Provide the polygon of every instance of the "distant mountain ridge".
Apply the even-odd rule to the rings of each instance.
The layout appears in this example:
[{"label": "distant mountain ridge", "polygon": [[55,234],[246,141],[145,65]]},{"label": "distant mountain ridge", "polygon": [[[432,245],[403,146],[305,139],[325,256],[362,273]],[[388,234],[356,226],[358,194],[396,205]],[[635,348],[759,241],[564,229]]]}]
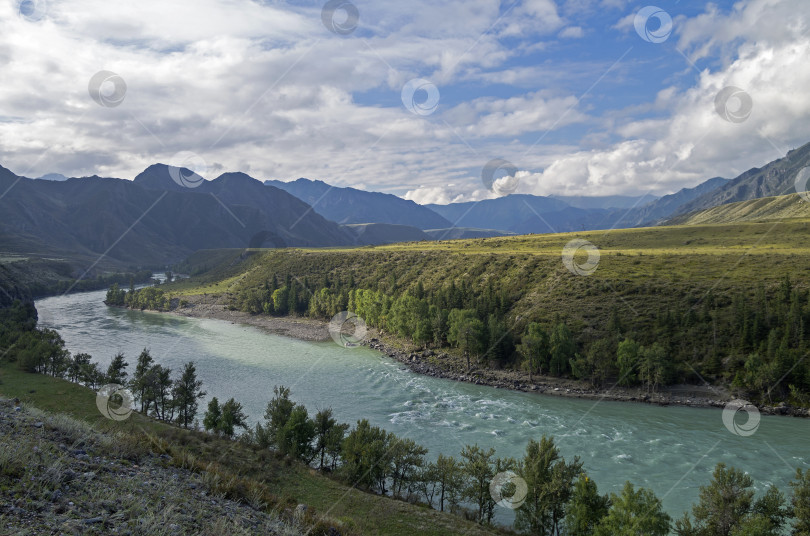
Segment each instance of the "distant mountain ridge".
[{"label": "distant mountain ridge", "polygon": [[771,162],[760,168],[752,168],[715,190],[708,192],[681,206],[672,216],[688,213],[709,208],[720,205],[753,199],[790,194],[795,192],[795,184],[796,176],[801,169],[810,165],[810,142],[796,149],[789,151],[786,156]]},{"label": "distant mountain ridge", "polygon": [[412,226],[422,230],[449,227],[453,224],[440,215],[426,207],[391,194],[365,191],[353,188],[333,186],[321,181],[301,178],[287,183],[276,180],[267,180],[263,184],[284,190],[312,206],[315,211],[326,218],[341,224],[382,223]]},{"label": "distant mountain ridge", "polygon": [[[339,226],[318,214],[310,205],[283,190],[262,184],[262,182],[242,172],[225,172],[212,181],[199,180],[199,184],[192,188],[187,188],[177,184],[176,176],[171,176],[169,167],[163,164],[155,164],[134,178],[134,183],[149,189],[165,189],[171,191],[183,191],[195,194],[212,196],[220,204],[249,211],[249,218],[244,221],[232,214],[238,222],[256,233],[262,231],[275,238],[276,243],[265,245],[270,247],[297,246],[331,246],[351,244],[351,237]],[[254,243],[254,247],[262,247]]]},{"label": "distant mountain ridge", "polygon": [[445,205],[426,205],[449,219],[456,218],[457,224],[494,229],[520,234],[566,232],[656,225],[684,203],[716,188],[725,183],[725,179],[715,177],[694,188],[686,188],[676,193],[659,198],[650,196],[653,200],[641,206],[646,196],[619,196],[618,202],[624,204],[633,202],[639,205],[621,208],[605,206],[611,204],[611,197],[599,198],[589,201],[585,198],[568,198],[580,206],[571,206],[564,201],[564,197],[545,197],[522,194],[506,196],[494,199]]},{"label": "distant mountain ridge", "polygon": [[425,206],[438,213],[451,222],[455,226],[512,231],[514,226],[518,225],[538,214],[553,212],[569,207],[565,202],[556,199],[526,194],[513,194],[503,197],[472,202],[453,203],[446,205],[429,204]]},{"label": "distant mountain ridge", "polygon": [[549,233],[672,224],[727,223],[778,217],[807,217],[800,196],[776,197],[794,192],[797,173],[810,164],[810,142],[781,158],[729,180],[717,177],[644,204],[645,196],[609,196],[598,198],[572,196],[548,197],[520,194],[475,202],[423,206],[390,194],[335,187],[320,181],[301,179],[288,183],[257,180],[242,172],[224,173],[209,182],[190,171],[157,164],[148,167],[133,180],[93,176],[67,179],[55,172],[36,179],[21,177],[0,166],[0,250],[20,254],[41,254],[113,261],[132,266],[156,266],[175,262],[200,249],[263,247],[333,247],[366,245],[405,241],[436,240],[496,236],[506,234]]},{"label": "distant mountain ridge", "polygon": [[639,196],[613,195],[609,196],[573,196],[555,195],[551,194],[549,198],[556,199],[564,202],[571,207],[583,209],[627,209],[645,205],[658,199],[658,195],[646,194]]},{"label": "distant mountain ridge", "polygon": [[494,199],[445,205],[425,205],[460,225],[493,229],[522,234],[580,231],[657,225],[684,204],[725,184],[727,179],[717,177],[706,181],[693,188],[685,188],[676,193],[657,198],[653,196],[610,196],[600,197],[554,196],[544,197],[525,194],[514,194]]},{"label": "distant mountain ridge", "polygon": [[340,246],[353,244],[346,231],[311,210],[309,206],[284,191],[265,186],[250,177],[225,175],[194,188],[176,188],[167,166],[160,164],[148,168],[133,181],[93,176],[62,181],[36,180],[18,176],[0,166],[0,191],[7,193],[0,199],[0,248],[11,251],[63,252],[95,258],[107,257],[129,265],[146,266],[163,265],[181,260],[197,249],[228,248],[246,248],[257,235],[271,246]]},{"label": "distant mountain ridge", "polygon": [[517,194],[475,202],[452,203],[447,205],[427,204],[423,206],[440,216],[445,222],[434,226],[424,212],[414,212],[416,204],[390,195],[363,191],[352,188],[335,188],[321,181],[301,179],[288,183],[265,181],[269,185],[278,186],[307,202],[316,204],[315,209],[327,217],[342,223],[394,223],[421,228],[434,238],[482,236],[481,234],[446,231],[459,228],[480,229],[495,233],[544,233],[649,226],[657,225],[677,216],[731,202],[793,192],[795,176],[799,169],[810,164],[810,143],[800,148],[789,152],[785,158],[748,171],[733,179],[714,177],[699,184],[659,198],[652,196],[540,196]]},{"label": "distant mountain ridge", "polygon": [[631,211],[621,219],[622,223],[626,223],[628,227],[643,226],[649,226],[657,224],[676,213],[686,204],[701,196],[711,193],[730,181],[721,177],[714,177],[692,188],[684,188],[672,194],[666,195],[646,205],[638,207]]},{"label": "distant mountain ridge", "polygon": [[754,199],[721,205],[675,217],[667,221],[666,225],[695,225],[752,222],[779,221],[794,219],[810,219],[810,203],[797,193],[787,195]]}]

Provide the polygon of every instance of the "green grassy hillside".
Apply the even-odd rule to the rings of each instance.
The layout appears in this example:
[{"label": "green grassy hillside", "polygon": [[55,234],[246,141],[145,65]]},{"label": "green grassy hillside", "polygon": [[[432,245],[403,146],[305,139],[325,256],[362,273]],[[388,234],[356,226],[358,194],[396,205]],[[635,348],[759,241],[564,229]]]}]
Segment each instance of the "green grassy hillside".
[{"label": "green grassy hillside", "polygon": [[674,225],[692,225],[774,221],[801,220],[810,220],[810,204],[801,195],[795,194],[762,198],[717,206],[704,210],[680,216],[668,222]]},{"label": "green grassy hillside", "polygon": [[[484,324],[482,346],[471,351],[484,356],[487,367],[526,369],[526,350],[520,346],[532,322],[551,334],[564,322],[574,341],[555,367],[541,366],[539,372],[568,377],[577,376],[596,384],[625,383],[641,385],[642,357],[658,343],[655,353],[666,356],[659,381],[647,384],[708,381],[735,386],[740,393],[767,402],[785,398],[804,406],[810,381],[810,369],[804,359],[810,312],[808,289],[810,273],[810,227],[803,219],[781,222],[665,227],[401,244],[364,248],[324,250],[285,249],[256,252],[241,263],[168,288],[177,294],[216,294],[244,312],[280,314],[291,312],[326,318],[341,309],[358,310],[371,305],[356,301],[357,290],[368,290],[380,304],[367,322],[416,346],[459,346],[445,332],[416,339],[422,321],[430,325],[422,330],[431,332],[436,315],[456,309],[473,310]],[[564,246],[573,238],[590,241],[602,254],[596,271],[590,276],[575,275],[564,266],[561,257]],[[629,381],[616,358],[618,343],[628,337],[642,345]],[[274,304],[274,295],[284,290],[294,303]],[[575,262],[585,262],[585,252],[575,254]]]}]

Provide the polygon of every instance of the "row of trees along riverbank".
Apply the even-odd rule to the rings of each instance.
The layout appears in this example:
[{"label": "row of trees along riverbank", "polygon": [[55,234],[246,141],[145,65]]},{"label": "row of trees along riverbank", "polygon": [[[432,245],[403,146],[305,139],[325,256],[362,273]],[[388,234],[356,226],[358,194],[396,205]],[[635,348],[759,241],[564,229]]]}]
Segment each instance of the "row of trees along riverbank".
[{"label": "row of trees along riverbank", "polygon": [[[810,406],[810,360],[805,359],[810,335],[810,290],[797,287],[787,278],[775,288],[757,287],[754,292],[717,295],[711,292],[682,304],[655,309],[648,320],[620,314],[618,306],[611,307],[606,323],[596,329],[558,315],[536,322],[529,315],[516,317],[510,312],[525,290],[489,279],[487,284],[476,285],[465,279],[427,290],[419,280],[404,289],[393,281],[381,281],[377,289],[358,288],[351,272],[346,279],[326,276],[317,283],[288,274],[279,279],[275,274],[258,287],[240,288],[229,307],[254,314],[307,316],[327,320],[344,309],[356,313],[369,325],[423,348],[454,347],[479,366],[522,369],[531,374],[576,378],[600,387],[607,385],[641,386],[652,392],[671,384],[698,382],[705,378],[729,385],[737,395],[761,403],[787,402],[804,407]],[[167,291],[151,287],[127,292],[114,285],[107,294],[107,303],[141,309],[169,310],[172,304]]]}]

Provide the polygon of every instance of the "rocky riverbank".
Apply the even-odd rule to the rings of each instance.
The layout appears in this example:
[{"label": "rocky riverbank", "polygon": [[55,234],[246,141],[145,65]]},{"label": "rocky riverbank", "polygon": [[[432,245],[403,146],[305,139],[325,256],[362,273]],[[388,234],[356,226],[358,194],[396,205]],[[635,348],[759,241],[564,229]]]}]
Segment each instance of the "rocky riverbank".
[{"label": "rocky riverbank", "polygon": [[[702,408],[723,408],[734,398],[725,389],[711,386],[683,385],[668,386],[655,393],[648,393],[641,389],[613,387],[606,389],[596,389],[585,385],[581,382],[559,378],[534,376],[531,381],[525,372],[510,370],[496,370],[471,366],[469,373],[464,362],[447,353],[430,350],[419,352],[405,352],[376,338],[372,338],[364,342],[366,346],[381,352],[405,365],[411,370],[420,374],[499,388],[530,392],[546,395],[586,399],[657,404],[663,406],[672,405]],[[810,416],[810,410],[789,406],[783,403],[777,406],[757,406],[760,413],[770,415],[788,415],[804,417]]]},{"label": "rocky riverbank", "polygon": [[[595,389],[582,382],[560,378],[534,376],[530,381],[527,372],[511,370],[499,370],[476,367],[474,359],[469,372],[463,359],[443,351],[429,350],[418,352],[403,350],[375,330],[369,329],[369,335],[363,344],[403,364],[415,373],[446,379],[546,395],[606,401],[631,402],[704,408],[723,408],[734,398],[725,388],[705,385],[680,385],[668,386],[652,394],[637,388],[612,387],[605,389]],[[184,296],[185,304],[181,308],[177,302],[170,313],[197,318],[210,318],[251,325],[272,333],[307,341],[321,341],[330,340],[327,321],[294,317],[277,317],[258,315],[228,309],[224,301],[214,296]],[[776,406],[758,405],[760,413],[770,415],[810,416],[810,410],[782,404]]]}]

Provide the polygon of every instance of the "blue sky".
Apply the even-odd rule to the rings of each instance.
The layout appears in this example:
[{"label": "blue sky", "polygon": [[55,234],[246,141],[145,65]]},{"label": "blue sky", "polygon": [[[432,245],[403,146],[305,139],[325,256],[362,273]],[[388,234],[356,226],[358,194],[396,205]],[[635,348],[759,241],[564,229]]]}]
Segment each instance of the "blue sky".
[{"label": "blue sky", "polygon": [[[651,4],[624,0],[466,0],[394,2],[351,1],[349,8],[360,16],[355,25],[335,2],[257,2],[249,0],[144,1],[129,5],[90,0],[10,1],[0,3],[0,54],[7,82],[0,90],[0,164],[28,177],[57,171],[69,176],[100,175],[132,178],[152,162],[194,166],[209,179],[227,171],[244,171],[257,178],[289,180],[303,176],[336,184],[389,192],[422,202],[450,202],[497,196],[482,184],[481,171],[488,161],[502,157],[516,166],[519,193],[590,195],[668,193],[718,175],[729,177],[782,156],[790,149],[810,141],[810,3],[803,0],[749,0],[713,2],[656,0],[655,7],[672,20],[671,32],[652,43],[635,26]],[[725,87],[737,88],[721,104],[733,113],[748,100],[753,105],[734,121],[717,111],[716,100]],[[430,88],[436,107],[419,108],[426,92],[417,92],[416,105],[402,91],[413,85]],[[347,25],[343,33],[331,31],[323,21]],[[644,27],[655,35],[659,22],[653,16]],[[100,70],[106,72],[97,88],[91,80]]]}]

